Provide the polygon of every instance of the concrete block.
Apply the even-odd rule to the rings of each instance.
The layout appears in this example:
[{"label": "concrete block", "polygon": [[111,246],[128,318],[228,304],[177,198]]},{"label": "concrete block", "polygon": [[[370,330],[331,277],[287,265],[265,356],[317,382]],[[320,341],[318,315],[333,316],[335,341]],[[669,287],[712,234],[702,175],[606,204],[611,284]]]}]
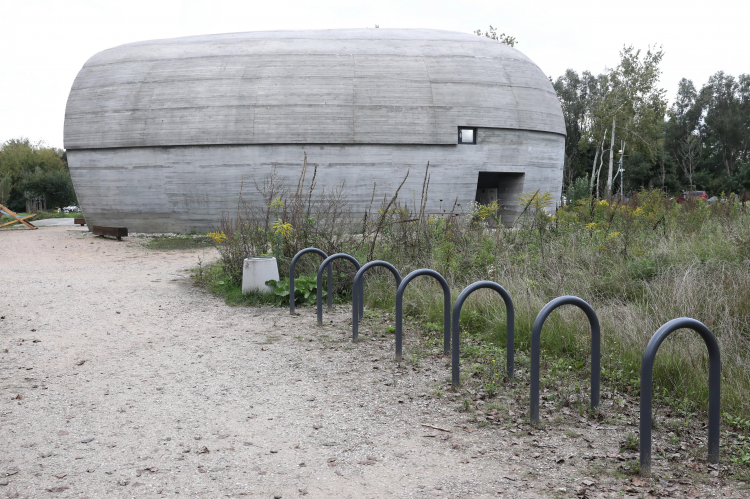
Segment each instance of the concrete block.
[{"label": "concrete block", "polygon": [[243,270],[242,289],[243,295],[253,291],[269,292],[273,289],[265,284],[267,280],[279,280],[279,275],[277,262],[275,257],[251,257],[244,260]]}]

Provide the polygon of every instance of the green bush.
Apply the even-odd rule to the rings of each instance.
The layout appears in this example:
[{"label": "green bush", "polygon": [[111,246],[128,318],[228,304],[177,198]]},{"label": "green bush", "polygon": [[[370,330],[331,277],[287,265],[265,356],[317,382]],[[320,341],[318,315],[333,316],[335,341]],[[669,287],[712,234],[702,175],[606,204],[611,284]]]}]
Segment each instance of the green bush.
[{"label": "green bush", "polygon": [[45,196],[48,208],[53,208],[73,204],[77,204],[67,168],[66,155],[63,150],[48,147],[42,142],[32,143],[27,139],[22,138],[8,140],[0,145],[0,203],[17,212],[25,210],[26,196],[29,192],[36,197]]},{"label": "green bush", "polygon": [[750,192],[750,161],[743,163],[738,166],[737,173],[731,177],[729,182],[732,188],[738,192],[745,190]]},{"label": "green bush", "polygon": [[591,191],[588,176],[584,177],[580,177],[573,181],[568,188],[567,193],[568,203],[574,204],[580,200],[589,198],[591,195]]},{"label": "green bush", "polygon": [[[313,305],[317,303],[317,277],[309,277],[304,275],[295,278],[295,304],[309,306]],[[266,285],[273,287],[272,292],[277,305],[281,306],[289,304],[290,298],[290,282],[289,278],[284,277],[277,281],[273,280],[266,281]],[[323,299],[327,298],[327,291],[323,288]]]},{"label": "green bush", "polygon": [[19,189],[29,196],[36,197],[44,197],[48,207],[60,207],[78,204],[70,175],[67,170],[45,171],[38,167],[34,172],[25,174],[22,178],[19,184]]}]

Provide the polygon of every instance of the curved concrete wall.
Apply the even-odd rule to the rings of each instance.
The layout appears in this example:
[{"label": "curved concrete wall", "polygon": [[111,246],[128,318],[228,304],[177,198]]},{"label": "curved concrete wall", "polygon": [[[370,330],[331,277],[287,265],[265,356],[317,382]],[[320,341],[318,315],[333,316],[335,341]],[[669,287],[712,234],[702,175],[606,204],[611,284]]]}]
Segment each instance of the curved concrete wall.
[{"label": "curved concrete wall", "polygon": [[309,167],[318,166],[318,186],[330,188],[344,183],[352,209],[358,214],[367,210],[376,183],[376,204],[385,195],[391,197],[409,168],[411,172],[400,196],[400,201],[410,203],[415,198],[418,206],[426,163],[430,161],[430,184],[427,210],[432,213],[450,210],[455,199],[464,209],[475,197],[479,172],[503,172],[524,174],[521,185],[514,185],[503,220],[513,220],[516,209],[513,194],[540,189],[559,197],[564,136],[550,133],[479,128],[477,145],[430,146],[426,145],[270,145],[170,147],[68,151],[72,177],[87,220],[92,225],[123,225],[136,232],[169,232],[206,231],[215,227],[221,212],[237,202],[240,184],[244,180],[243,198],[251,201],[256,194],[252,179],[260,180],[273,169],[290,185],[296,185],[302,168],[303,156],[307,152]]},{"label": "curved concrete wall", "polygon": [[[320,187],[346,184],[356,212],[365,210],[375,181],[379,195],[392,194],[408,168],[413,171],[406,189],[420,192],[424,167],[430,161],[431,181],[429,211],[440,211],[440,200],[456,199],[464,206],[475,197],[479,172],[513,172],[520,175],[512,184],[513,194],[540,189],[559,197],[563,163],[564,125],[561,109],[549,80],[537,66],[517,50],[497,42],[473,35],[431,30],[391,30],[373,29],[239,33],[142,42],[117,47],[97,54],[86,63],[75,80],[66,108],[65,141],[71,173],[83,211],[91,225],[123,225],[134,231],[210,230],[229,201],[236,200],[241,177],[249,184],[274,168],[295,185],[305,151],[311,163],[317,163]],[[457,144],[458,126],[478,127],[478,145]]]}]

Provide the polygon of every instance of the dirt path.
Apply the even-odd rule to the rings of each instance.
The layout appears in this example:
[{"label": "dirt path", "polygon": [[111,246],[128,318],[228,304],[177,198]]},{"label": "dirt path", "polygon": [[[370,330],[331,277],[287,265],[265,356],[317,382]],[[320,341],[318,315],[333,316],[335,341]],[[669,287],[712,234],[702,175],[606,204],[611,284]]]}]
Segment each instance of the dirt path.
[{"label": "dirt path", "polygon": [[198,257],[215,258],[214,250],[156,252],[143,248],[135,237],[121,243],[62,228],[1,232],[0,244],[13,258],[0,260],[0,449],[0,497],[150,497],[154,496],[223,497],[577,497],[641,497],[649,492],[674,497],[747,497],[727,480],[708,477],[701,483],[669,477],[667,468],[654,467],[664,478],[641,483],[621,471],[620,439],[636,429],[632,418],[618,427],[563,413],[565,424],[538,431],[524,425],[525,407],[510,397],[494,404],[502,409],[488,410],[483,401],[472,402],[469,414],[456,411],[464,397],[446,390],[449,373],[444,360],[432,355],[400,368],[392,361],[392,339],[375,336],[353,345],[349,339],[349,309],[342,307],[327,317],[324,329],[315,328],[314,310],[302,307],[300,316],[292,317],[282,308],[233,308],[193,287],[188,276]]}]

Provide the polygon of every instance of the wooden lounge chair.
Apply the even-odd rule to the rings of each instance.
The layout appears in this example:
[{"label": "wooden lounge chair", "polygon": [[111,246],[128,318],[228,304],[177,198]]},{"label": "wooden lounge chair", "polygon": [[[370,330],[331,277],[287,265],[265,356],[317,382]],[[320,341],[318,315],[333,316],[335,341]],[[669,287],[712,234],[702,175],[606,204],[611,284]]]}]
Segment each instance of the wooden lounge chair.
[{"label": "wooden lounge chair", "polygon": [[0,204],[0,213],[13,217],[16,221],[7,222],[7,223],[0,225],[0,228],[18,223],[19,222],[25,225],[31,229],[37,229],[37,227],[26,221],[26,220],[36,216],[35,214],[24,216],[26,217],[20,217],[14,212],[8,208]]}]

